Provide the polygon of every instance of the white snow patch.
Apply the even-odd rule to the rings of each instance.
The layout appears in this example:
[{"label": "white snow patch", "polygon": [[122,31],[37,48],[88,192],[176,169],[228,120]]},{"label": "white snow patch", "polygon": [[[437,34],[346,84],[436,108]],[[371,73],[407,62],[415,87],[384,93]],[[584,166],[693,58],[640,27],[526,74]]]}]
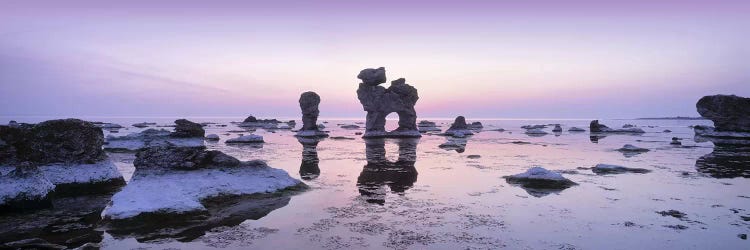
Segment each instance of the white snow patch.
[{"label": "white snow patch", "polygon": [[[40,173],[34,174],[25,178],[20,178],[9,176],[5,173],[0,178],[0,205],[4,204],[15,199],[28,199],[26,200],[42,199],[50,192],[54,190],[55,185],[52,183]],[[8,168],[15,169],[7,166],[1,166],[6,171]]]},{"label": "white snow patch", "polygon": [[45,177],[55,185],[64,184],[83,184],[103,182],[114,179],[118,179],[122,178],[122,174],[118,171],[116,166],[112,160],[107,159],[93,164],[55,164],[45,165],[38,167],[42,172]]},{"label": "white snow patch", "polygon": [[297,185],[302,182],[291,177],[284,170],[267,167],[253,168],[243,168],[214,169],[204,169],[188,171],[173,171],[162,174],[136,174],[130,183],[112,197],[112,204],[102,213],[106,218],[115,219],[124,219],[133,217],[143,213],[182,213],[194,211],[201,211],[207,209],[199,202],[203,199],[224,195],[241,195],[273,192]]}]

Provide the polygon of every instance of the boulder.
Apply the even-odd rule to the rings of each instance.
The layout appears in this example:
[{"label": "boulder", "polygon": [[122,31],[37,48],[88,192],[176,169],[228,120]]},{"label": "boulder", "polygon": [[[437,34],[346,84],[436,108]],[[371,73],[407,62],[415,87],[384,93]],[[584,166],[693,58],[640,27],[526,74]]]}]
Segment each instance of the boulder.
[{"label": "boulder", "polygon": [[444,135],[452,136],[455,137],[460,138],[464,137],[468,135],[474,135],[473,131],[469,128],[469,126],[466,122],[465,118],[463,116],[459,116],[457,117],[456,117],[453,123],[449,128],[449,129],[444,132]]},{"label": "boulder", "polygon": [[[357,90],[358,99],[367,113],[366,120],[366,130],[363,138],[408,137],[422,137],[417,129],[416,120],[416,113],[414,106],[419,98],[417,89],[406,83],[404,78],[394,80],[387,89],[378,85],[385,82],[385,69],[381,67],[377,69],[363,69],[357,77],[362,80]],[[398,128],[392,132],[385,131],[386,115],[396,112],[399,117]]]},{"label": "boulder", "polygon": [[514,175],[504,177],[509,184],[518,185],[531,195],[537,197],[545,196],[551,193],[556,193],[578,184],[562,176],[562,174],[548,170],[542,167],[535,166],[527,170],[526,172]]},{"label": "boulder", "polygon": [[157,168],[186,170],[206,168],[227,167],[239,167],[242,162],[217,150],[207,150],[203,147],[186,147],[160,146],[158,147],[151,147],[140,150],[136,153],[136,158],[133,163],[136,169],[152,169]]},{"label": "boulder", "polygon": [[195,123],[185,119],[181,119],[174,121],[175,125],[176,123],[175,130],[171,135],[172,137],[183,138],[193,138],[197,137],[202,138],[205,136],[205,131],[201,124]]},{"label": "boulder", "polygon": [[699,114],[703,117],[712,120],[717,131],[725,131],[750,132],[750,98],[741,97],[734,95],[713,95],[711,96],[705,96],[696,103],[696,107]]},{"label": "boulder", "polygon": [[480,122],[473,122],[467,126],[470,127],[468,128],[475,130],[479,130],[484,128],[483,124]]},{"label": "boulder", "polygon": [[0,126],[0,138],[6,146],[0,146],[0,155],[9,155],[0,159],[0,164],[11,164],[29,161],[35,164],[66,163],[74,164],[79,163],[92,163],[106,159],[106,155],[102,148],[104,140],[102,130],[92,123],[76,119],[63,119],[61,120],[50,120],[34,125],[26,125],[14,127]]}]

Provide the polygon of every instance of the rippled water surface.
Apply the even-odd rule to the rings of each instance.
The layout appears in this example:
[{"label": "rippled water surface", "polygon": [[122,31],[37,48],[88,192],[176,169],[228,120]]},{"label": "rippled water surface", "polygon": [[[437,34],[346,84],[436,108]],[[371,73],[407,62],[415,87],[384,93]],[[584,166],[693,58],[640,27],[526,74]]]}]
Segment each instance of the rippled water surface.
[{"label": "rippled water surface", "polygon": [[[197,122],[213,122],[229,126],[208,125],[206,132],[221,135],[220,142],[206,142],[208,149],[217,149],[243,160],[264,159],[273,167],[285,170],[311,187],[308,191],[285,196],[235,201],[215,206],[216,218],[189,219],[199,221],[186,232],[166,228],[143,228],[126,231],[96,227],[94,237],[101,237],[103,248],[187,248],[328,249],[425,249],[494,249],[504,247],[514,249],[750,249],[750,242],[739,237],[750,232],[750,158],[744,149],[716,148],[709,142],[695,142],[689,125],[710,124],[710,121],[642,120],[606,120],[601,122],[613,128],[627,123],[642,127],[647,133],[640,135],[612,135],[604,137],[590,137],[588,132],[572,133],[566,131],[571,125],[588,129],[588,120],[479,120],[486,126],[482,132],[463,140],[428,134],[420,139],[363,140],[356,134],[363,129],[341,129],[337,124],[357,124],[356,120],[327,120],[326,127],[332,137],[315,143],[296,139],[291,131],[258,129],[252,133],[263,136],[266,142],[261,146],[234,146],[225,144],[224,140],[249,132],[228,123],[242,118],[203,119],[193,118]],[[529,190],[507,183],[503,176],[520,173],[534,165],[560,171],[579,185],[562,190]],[[644,174],[596,175],[589,169],[599,162],[652,170]],[[566,132],[547,135],[534,137],[523,134],[522,125],[560,123]],[[119,130],[120,135],[140,131],[129,124],[143,121],[170,124],[173,119],[113,118],[97,120],[117,123],[130,128]],[[133,173],[133,154],[111,153],[127,180]],[[628,144],[650,149],[645,153],[630,156],[614,150]],[[439,147],[450,140],[467,146],[463,149]],[[671,137],[684,138],[682,146],[670,146]],[[446,130],[451,121],[433,119]],[[47,223],[40,219],[35,223],[42,228]],[[101,204],[101,196],[90,202]],[[394,129],[396,121],[389,121],[389,127]],[[504,127],[504,132],[492,131]]]}]

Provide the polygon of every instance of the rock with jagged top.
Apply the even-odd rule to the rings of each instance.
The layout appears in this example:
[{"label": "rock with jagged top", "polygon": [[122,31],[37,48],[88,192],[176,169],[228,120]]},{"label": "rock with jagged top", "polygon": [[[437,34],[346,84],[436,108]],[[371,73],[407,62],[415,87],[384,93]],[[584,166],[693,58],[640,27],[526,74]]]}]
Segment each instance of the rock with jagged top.
[{"label": "rock with jagged top", "polygon": [[[359,84],[357,91],[358,98],[367,114],[366,118],[364,138],[409,137],[422,137],[417,128],[416,120],[417,116],[414,107],[419,98],[417,89],[406,83],[405,78],[400,78],[391,82],[391,85],[387,88],[378,85],[385,82],[385,69],[382,67],[375,69],[363,69],[357,77],[363,81]],[[385,131],[386,118],[389,114],[396,112],[399,117],[398,128],[393,131]]]}]

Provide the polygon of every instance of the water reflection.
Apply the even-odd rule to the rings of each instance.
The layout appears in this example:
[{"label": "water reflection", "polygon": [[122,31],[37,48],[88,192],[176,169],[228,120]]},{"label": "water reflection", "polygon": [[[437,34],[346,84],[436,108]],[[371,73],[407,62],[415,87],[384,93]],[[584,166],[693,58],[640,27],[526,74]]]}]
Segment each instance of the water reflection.
[{"label": "water reflection", "polygon": [[140,242],[149,242],[161,239],[173,239],[183,242],[189,242],[203,235],[210,230],[223,227],[234,227],[247,220],[257,220],[267,215],[272,211],[287,205],[291,199],[288,194],[274,194],[262,197],[255,195],[221,197],[200,201],[208,210],[189,214],[173,214],[143,215],[132,219],[120,221],[107,221],[102,228],[117,239],[133,237]]},{"label": "water reflection", "polygon": [[592,143],[598,143],[600,139],[602,139],[606,137],[606,136],[603,135],[591,134],[589,138]]},{"label": "water reflection", "polygon": [[744,146],[715,146],[713,152],[703,156],[698,159],[695,164],[697,171],[708,175],[715,178],[733,178],[737,177],[750,178],[750,147]]},{"label": "water reflection", "polygon": [[299,171],[300,177],[304,180],[311,180],[316,178],[320,175],[319,160],[317,149],[317,145],[323,138],[309,138],[297,137],[298,142],[303,145],[302,159]]},{"label": "water reflection", "polygon": [[103,238],[103,232],[96,229],[101,217],[101,213],[111,198],[112,194],[102,194],[71,197],[57,197],[52,200],[53,208],[39,210],[29,213],[17,213],[0,215],[0,248],[30,248],[34,249],[61,248],[76,248],[88,243],[98,244]]},{"label": "water reflection", "polygon": [[386,158],[385,139],[365,139],[367,163],[358,177],[357,184],[360,193],[369,203],[384,204],[387,191],[386,186],[394,193],[401,194],[413,186],[417,179],[417,171],[415,167],[416,157],[416,147],[419,142],[419,138],[404,138],[400,139],[391,139],[387,141],[395,141],[398,146],[398,158],[395,162],[390,161]]}]

